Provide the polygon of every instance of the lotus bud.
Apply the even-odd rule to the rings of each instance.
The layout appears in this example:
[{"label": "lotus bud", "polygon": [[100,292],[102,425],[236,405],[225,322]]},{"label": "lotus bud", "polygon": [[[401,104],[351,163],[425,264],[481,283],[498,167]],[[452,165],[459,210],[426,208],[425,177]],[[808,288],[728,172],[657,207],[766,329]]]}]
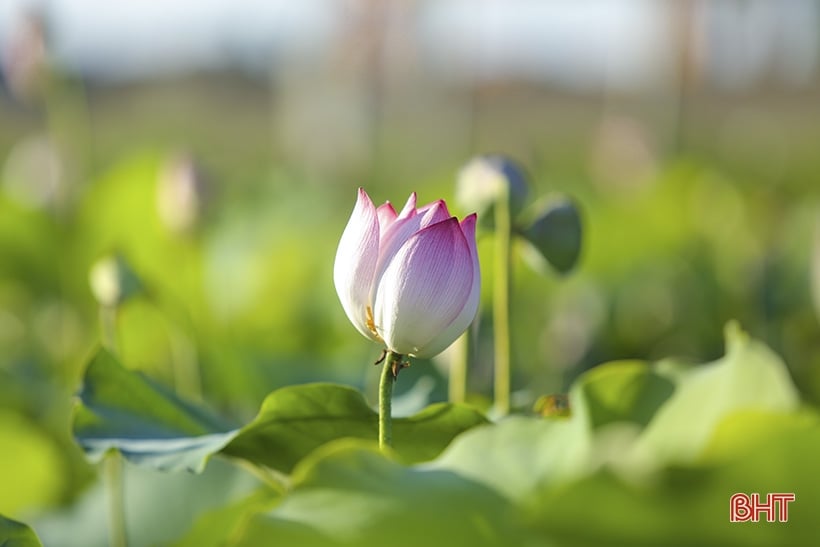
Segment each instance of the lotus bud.
[{"label": "lotus bud", "polygon": [[182,234],[192,231],[196,226],[201,217],[205,192],[205,183],[202,170],[191,156],[184,153],[171,158],[163,168],[158,179],[157,206],[160,218],[164,225],[172,232]]},{"label": "lotus bud", "polygon": [[91,289],[96,299],[101,306],[112,308],[121,304],[126,300],[140,291],[141,284],[135,273],[125,259],[119,255],[109,255],[101,258],[91,268],[89,278]]},{"label": "lotus bud", "polygon": [[511,218],[515,217],[524,207],[528,191],[528,186],[522,169],[511,159],[498,155],[486,155],[473,158],[459,173],[456,186],[456,202],[466,210],[475,210],[485,219],[491,221],[493,217],[491,213],[493,207],[505,191],[508,195]]},{"label": "lotus bud", "polygon": [[48,65],[44,26],[44,22],[41,16],[35,12],[30,12],[23,15],[12,28],[9,38],[0,43],[0,67],[12,95],[24,102],[32,101],[41,97],[47,77]]},{"label": "lotus bud", "polygon": [[475,236],[476,214],[469,215],[460,222],[449,213],[446,203],[441,200],[416,208],[416,193],[411,195],[399,214],[388,201],[376,208],[364,189],[359,189],[357,202],[339,243],[334,266],[334,283],[345,313],[359,332],[366,337],[381,344],[394,353],[425,358],[436,355],[448,347],[472,322],[477,312],[480,292],[480,275]]}]

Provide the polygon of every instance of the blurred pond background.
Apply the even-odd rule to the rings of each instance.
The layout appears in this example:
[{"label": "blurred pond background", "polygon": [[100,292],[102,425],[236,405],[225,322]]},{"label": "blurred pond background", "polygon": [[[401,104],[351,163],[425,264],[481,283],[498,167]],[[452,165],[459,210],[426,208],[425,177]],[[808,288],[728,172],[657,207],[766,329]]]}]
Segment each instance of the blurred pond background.
[{"label": "blurred pond background", "polygon": [[[35,519],[75,500],[96,479],[69,435],[71,408],[85,363],[100,339],[100,319],[90,280],[114,272],[136,292],[121,308],[116,339],[124,362],[233,417],[250,417],[266,394],[281,385],[311,381],[340,381],[374,392],[376,348],[351,328],[331,283],[335,248],[362,185],[377,202],[401,203],[416,190],[422,203],[453,196],[457,171],[478,153],[508,153],[527,169],[534,196],[560,192],[574,196],[583,211],[585,238],[580,265],[565,278],[533,269],[523,260],[515,259],[513,302],[513,386],[525,403],[540,394],[563,391],[577,374],[601,362],[622,358],[710,360],[723,353],[723,324],[734,318],[783,357],[807,401],[820,402],[820,20],[820,4],[812,0],[651,2],[647,0],[543,1],[213,0],[4,0],[0,5],[0,472],[0,514]],[[432,363],[416,362],[397,386],[436,401],[446,398],[447,354]],[[470,391],[479,399],[492,393],[491,315],[487,304],[479,326],[478,355],[470,373]],[[482,260],[489,264],[491,235],[480,238]]]}]

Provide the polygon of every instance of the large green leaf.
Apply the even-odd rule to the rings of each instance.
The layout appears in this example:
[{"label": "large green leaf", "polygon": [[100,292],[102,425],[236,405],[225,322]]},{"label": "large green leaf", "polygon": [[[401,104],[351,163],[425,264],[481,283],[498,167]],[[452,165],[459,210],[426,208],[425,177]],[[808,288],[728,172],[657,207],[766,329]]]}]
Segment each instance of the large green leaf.
[{"label": "large green leaf", "polygon": [[[361,394],[352,388],[329,384],[315,384],[284,388],[274,392],[266,398],[259,413],[224,450],[226,454],[243,458],[287,472],[305,455],[328,441],[344,437],[351,437],[369,440],[377,438],[378,416],[369,406]],[[456,435],[474,426],[486,423],[482,415],[469,407],[439,403],[432,405],[411,417],[395,419],[393,423],[394,449],[404,462],[428,461],[438,455]]]},{"label": "large green leaf", "polygon": [[720,422],[732,413],[747,410],[790,412],[798,407],[800,398],[785,366],[778,356],[762,343],[752,340],[733,323],[726,328],[727,353],[723,358],[711,363],[695,367],[677,375],[675,390],[654,416],[636,446],[638,454],[665,462],[688,462],[700,457]]},{"label": "large green leaf", "polygon": [[0,515],[0,546],[5,547],[43,547],[37,536],[30,527],[22,523],[12,520]]},{"label": "large green leaf", "polygon": [[[346,437],[373,439],[377,437],[378,419],[361,394],[349,387],[330,384],[312,384],[286,387],[273,392],[265,400],[256,418],[242,428],[233,427],[205,410],[182,400],[137,372],[124,370],[110,353],[103,350],[94,357],[87,370],[74,423],[74,436],[91,459],[98,459],[109,449],[118,449],[130,462],[167,470],[187,469],[200,472],[211,455],[219,452],[288,473],[298,461],[314,449],[331,440]],[[465,405],[435,404],[413,416],[394,420],[394,441],[397,454],[404,461],[413,462],[431,459],[438,455],[457,434],[487,421],[480,413]]]},{"label": "large green leaf", "polygon": [[128,461],[165,470],[187,469],[201,473],[208,456],[224,447],[238,433],[238,429],[206,411],[182,400],[138,372],[126,370],[117,361],[115,357],[105,350],[100,350],[92,359],[86,371],[73,426],[75,438],[92,461],[97,461],[109,450],[118,449]]},{"label": "large green leaf", "polygon": [[206,513],[200,517],[193,527],[181,538],[173,543],[174,547],[224,547],[228,545],[234,545],[237,539],[244,533],[244,529],[250,519],[255,515],[271,508],[278,498],[270,489],[265,488],[257,491],[241,501],[229,505]]},{"label": "large green leaf", "polygon": [[584,418],[577,415],[568,420],[548,420],[524,417],[511,417],[496,425],[478,428],[461,436],[435,461],[430,464],[432,468],[450,471],[484,484],[512,499],[520,499],[529,495],[536,489],[555,482],[569,480],[583,472],[588,464],[592,440]]},{"label": "large green leaf", "polygon": [[674,380],[660,371],[644,362],[636,361],[617,361],[593,368],[578,379],[573,390],[573,403],[584,405],[591,427],[598,428],[617,422],[628,422],[642,427],[646,425],[665,401],[671,396],[675,389]]},{"label": "large green leaf", "polygon": [[283,537],[298,538],[299,545],[414,546],[418,545],[477,546],[483,545],[520,544],[521,532],[514,527],[510,507],[501,496],[484,486],[449,471],[404,467],[382,454],[374,444],[349,439],[335,442],[324,447],[302,462],[295,471],[293,489],[280,505],[268,515],[259,515],[251,521],[241,545],[266,545]]},{"label": "large green leaf", "polygon": [[739,411],[729,414],[717,424],[702,454],[704,462],[725,462],[740,458],[754,451],[779,435],[808,435],[820,430],[820,415],[808,408],[802,408],[795,412],[774,412],[756,409]]}]

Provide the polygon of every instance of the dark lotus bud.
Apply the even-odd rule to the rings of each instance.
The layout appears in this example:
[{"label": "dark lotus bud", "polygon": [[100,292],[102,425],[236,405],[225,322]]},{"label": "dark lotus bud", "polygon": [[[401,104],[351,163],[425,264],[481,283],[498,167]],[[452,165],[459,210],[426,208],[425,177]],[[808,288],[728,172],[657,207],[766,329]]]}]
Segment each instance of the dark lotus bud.
[{"label": "dark lotus bud", "polygon": [[464,211],[473,211],[477,213],[482,221],[491,221],[492,217],[490,213],[493,207],[505,191],[508,192],[510,211],[513,218],[523,209],[528,192],[528,187],[524,173],[518,164],[506,157],[499,155],[486,155],[476,157],[462,168],[458,176],[456,188],[456,201]]}]

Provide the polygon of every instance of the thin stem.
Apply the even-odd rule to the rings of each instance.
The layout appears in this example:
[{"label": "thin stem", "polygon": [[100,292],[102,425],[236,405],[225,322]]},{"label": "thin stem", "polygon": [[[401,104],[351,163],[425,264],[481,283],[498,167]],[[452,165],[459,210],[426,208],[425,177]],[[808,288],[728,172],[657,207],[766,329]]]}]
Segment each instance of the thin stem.
[{"label": "thin stem", "polygon": [[[104,462],[105,470],[105,480],[108,492],[109,540],[110,547],[127,547],[127,536],[125,518],[124,480],[121,455],[117,452],[108,454]],[[102,345],[112,353],[117,354],[117,337],[116,333],[117,307],[101,305],[99,310]]]},{"label": "thin stem", "polygon": [[111,306],[101,305],[99,311],[101,334],[101,339],[102,345],[112,353],[116,354],[118,350],[116,327],[117,319],[117,306]]},{"label": "thin stem", "polygon": [[108,492],[109,516],[109,544],[113,547],[127,547],[127,541],[125,519],[124,484],[122,469],[122,461],[119,453],[113,453],[108,455],[104,462],[105,470],[105,476]]},{"label": "thin stem", "polygon": [[380,382],[378,406],[379,410],[379,445],[382,450],[392,446],[392,418],[391,414],[392,410],[392,397],[393,385],[401,365],[403,355],[392,352],[388,353],[383,365]]},{"label": "thin stem", "polygon": [[197,359],[196,349],[190,340],[176,325],[171,325],[169,329],[169,339],[172,355],[170,366],[173,377],[174,387],[177,393],[189,399],[197,401],[202,401],[202,386],[200,370]]},{"label": "thin stem", "polygon": [[510,345],[510,283],[512,226],[511,221],[508,190],[504,190],[495,205],[495,235],[493,305],[494,329],[494,355],[495,377],[494,393],[495,397],[495,407],[501,416],[510,412]]},{"label": "thin stem", "polygon": [[465,401],[466,395],[467,371],[469,358],[470,336],[470,327],[459,338],[454,345],[453,357],[450,370],[448,389],[448,395],[450,403],[460,403]]},{"label": "thin stem", "polygon": [[[202,375],[196,346],[189,334],[196,331],[191,315],[185,305],[169,295],[164,293],[160,294],[150,292],[146,294],[153,304],[165,310],[169,317],[169,340],[171,348],[171,357],[169,364],[174,383],[174,390],[181,396],[196,401],[203,401],[203,388]],[[197,254],[194,241],[185,240],[177,250],[183,260],[179,261],[187,265],[185,272],[178,272],[187,278],[191,277],[191,268],[197,268],[200,258]]]}]

